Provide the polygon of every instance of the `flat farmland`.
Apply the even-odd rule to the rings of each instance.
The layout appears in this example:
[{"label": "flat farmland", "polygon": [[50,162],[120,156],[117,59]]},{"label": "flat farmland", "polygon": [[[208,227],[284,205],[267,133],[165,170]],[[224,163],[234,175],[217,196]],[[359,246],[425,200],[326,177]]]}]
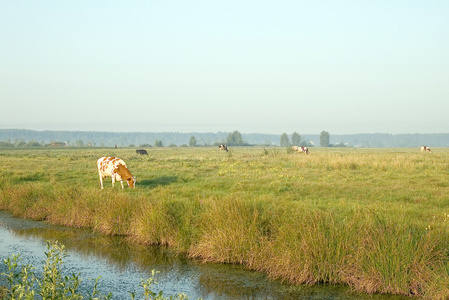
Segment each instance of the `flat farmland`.
[{"label": "flat farmland", "polygon": [[[146,148],[149,155],[137,155],[133,148],[39,149],[0,149],[0,208],[21,217],[42,220],[67,226],[86,227],[108,235],[124,235],[134,243],[168,245],[181,254],[211,262],[240,264],[294,284],[314,284],[319,283],[344,284],[368,293],[392,293],[435,299],[449,297],[449,148],[434,148],[432,153],[422,153],[416,148],[368,149],[340,148],[311,148],[309,155],[290,152],[285,148],[231,147],[227,153],[215,147],[183,148],[153,148]],[[123,159],[137,180],[136,189],[121,189],[118,182],[112,188],[110,177],[104,181],[105,190],[100,189],[96,160],[103,156],[115,156]]]}]

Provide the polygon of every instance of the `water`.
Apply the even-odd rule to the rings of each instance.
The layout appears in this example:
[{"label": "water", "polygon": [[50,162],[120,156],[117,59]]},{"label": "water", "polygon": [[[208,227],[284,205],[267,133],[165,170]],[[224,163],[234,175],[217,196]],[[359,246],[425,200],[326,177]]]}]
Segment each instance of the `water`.
[{"label": "water", "polygon": [[[201,298],[206,299],[339,299],[407,299],[403,297],[386,295],[366,295],[353,292],[345,286],[322,285],[314,286],[293,286],[268,279],[264,274],[246,270],[241,266],[217,264],[206,264],[175,255],[171,250],[160,247],[129,244],[124,237],[111,237],[93,233],[92,230],[61,227],[41,222],[15,218],[5,212],[0,212],[0,251],[2,260],[14,254],[21,254],[22,262],[36,267],[36,273],[42,269],[42,262],[45,258],[46,240],[57,240],[66,246],[68,256],[64,261],[64,275],[76,274],[80,273],[83,289],[91,291],[96,278],[101,277],[98,287],[102,294],[112,293],[114,299],[131,299],[129,291],[134,291],[138,296],[143,290],[139,286],[142,279],[150,278],[152,269],[159,271],[156,278],[159,283],[152,291],[162,290],[166,296],[185,292],[191,299]],[[6,270],[5,266],[0,264],[0,273]]]}]

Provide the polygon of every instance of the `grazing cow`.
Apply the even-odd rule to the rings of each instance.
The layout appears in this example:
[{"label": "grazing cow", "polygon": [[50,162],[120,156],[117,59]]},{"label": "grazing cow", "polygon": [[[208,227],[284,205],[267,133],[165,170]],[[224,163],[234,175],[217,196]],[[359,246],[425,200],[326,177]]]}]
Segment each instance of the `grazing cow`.
[{"label": "grazing cow", "polygon": [[114,186],[115,181],[120,181],[122,189],[124,188],[123,184],[123,180],[125,180],[130,188],[135,188],[135,177],[132,176],[129,170],[128,170],[124,161],[118,158],[114,157],[103,157],[97,160],[97,164],[100,180],[101,189],[103,189],[103,179],[106,177],[112,177],[112,186]]},{"label": "grazing cow", "polygon": [[302,146],[292,146],[292,150],[297,152],[300,153],[305,152],[303,153],[309,154],[308,147]]},{"label": "grazing cow", "polygon": [[136,154],[143,155],[148,155],[147,151],[145,150],[138,150],[140,149],[136,150]]},{"label": "grazing cow", "polygon": [[224,151],[228,152],[227,146],[223,144],[222,144],[220,145],[219,146],[220,151],[221,150],[226,150]]},{"label": "grazing cow", "polygon": [[430,153],[432,152],[430,148],[430,147],[422,145],[421,148],[421,152],[425,152],[423,151]]},{"label": "grazing cow", "polygon": [[298,152],[301,152],[299,153],[303,152],[307,154],[309,154],[309,152],[308,147],[302,146],[300,148],[299,146]]}]

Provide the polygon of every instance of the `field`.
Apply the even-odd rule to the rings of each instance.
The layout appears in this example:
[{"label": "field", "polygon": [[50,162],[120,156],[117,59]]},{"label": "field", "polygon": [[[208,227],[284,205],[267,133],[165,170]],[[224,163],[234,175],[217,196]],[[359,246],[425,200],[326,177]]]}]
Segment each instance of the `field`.
[{"label": "field", "polygon": [[[449,293],[449,148],[432,149],[433,153],[420,153],[418,149],[395,148],[390,149],[312,148],[310,155],[291,153],[284,148],[234,147],[227,153],[214,148],[148,148],[149,156],[137,156],[134,149],[54,149],[0,150],[0,209],[10,211],[15,215],[74,227],[88,227],[105,234],[127,236],[131,242],[168,245],[180,253],[206,261],[240,264],[295,284],[304,283],[311,284],[320,283],[345,284],[363,292],[401,294],[433,299],[447,299]],[[136,189],[121,189],[117,182],[112,189],[110,179],[106,179],[104,191],[100,189],[95,160],[102,156],[117,156],[125,160],[131,173],[137,177]]]}]

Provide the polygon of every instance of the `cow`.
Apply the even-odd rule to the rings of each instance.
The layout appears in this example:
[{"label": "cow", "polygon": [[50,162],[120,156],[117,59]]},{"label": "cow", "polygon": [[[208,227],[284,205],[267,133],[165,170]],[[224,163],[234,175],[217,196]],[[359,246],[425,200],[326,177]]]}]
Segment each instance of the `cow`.
[{"label": "cow", "polygon": [[309,154],[308,147],[302,146],[293,146],[291,147],[293,151],[300,153],[305,152],[303,153]]},{"label": "cow", "polygon": [[430,148],[430,147],[422,145],[421,148],[421,152],[425,152],[423,151],[430,153],[432,152]]},{"label": "cow", "polygon": [[123,184],[123,180],[125,180],[130,188],[135,188],[135,177],[132,176],[130,172],[127,168],[125,163],[122,159],[114,157],[102,157],[97,160],[97,164],[100,180],[100,185],[103,190],[103,179],[106,177],[112,177],[112,186],[114,186],[115,181],[120,181],[122,189],[124,188]]},{"label": "cow", "polygon": [[147,151],[142,149],[143,150],[138,149],[137,151],[136,149],[136,154],[143,155],[148,155]]},{"label": "cow", "polygon": [[224,151],[228,152],[228,149],[226,145],[222,144],[220,145],[219,146],[220,151],[221,150],[226,150]]}]

